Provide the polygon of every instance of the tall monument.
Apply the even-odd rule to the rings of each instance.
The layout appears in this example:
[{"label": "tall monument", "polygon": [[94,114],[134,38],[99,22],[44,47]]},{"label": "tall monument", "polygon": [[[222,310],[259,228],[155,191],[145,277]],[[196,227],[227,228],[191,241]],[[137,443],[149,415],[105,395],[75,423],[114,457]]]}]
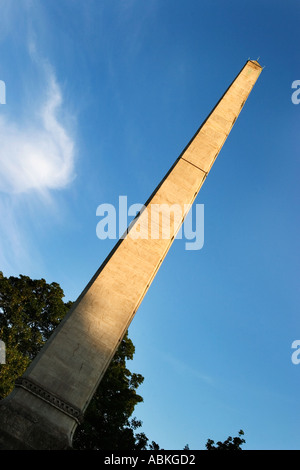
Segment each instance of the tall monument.
[{"label": "tall monument", "polygon": [[[23,375],[17,381],[11,394],[0,403],[0,449],[67,449],[72,447],[72,436],[127,329],[169,249],[188,211],[197,195],[246,100],[261,72],[262,68],[257,61],[248,60],[240,72],[147,201],[145,207],[130,225],[126,234],[118,242],[81,294],[71,309]],[[160,234],[164,230],[157,213],[164,208],[167,212],[172,205],[181,208],[181,217],[173,217],[166,233]],[[155,225],[160,236],[152,236]]]}]

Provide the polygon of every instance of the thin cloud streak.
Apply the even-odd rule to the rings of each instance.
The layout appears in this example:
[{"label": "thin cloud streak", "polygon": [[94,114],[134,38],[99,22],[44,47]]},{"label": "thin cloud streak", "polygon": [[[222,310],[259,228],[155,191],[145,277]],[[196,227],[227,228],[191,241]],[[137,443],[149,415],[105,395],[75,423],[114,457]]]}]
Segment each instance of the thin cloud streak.
[{"label": "thin cloud streak", "polygon": [[211,385],[213,384],[213,378],[207,375],[203,374],[197,369],[196,369],[188,364],[182,360],[174,357],[169,354],[163,353],[162,355],[163,359],[177,371],[177,373],[185,377],[188,375],[190,375],[201,381]]},{"label": "thin cloud streak", "polygon": [[2,222],[0,225],[0,271],[3,271],[5,275],[24,273],[23,265],[28,267],[26,268],[31,270],[37,267],[37,263],[41,261],[39,256],[35,248],[29,240],[27,232],[24,228],[22,221],[22,216],[24,209],[23,201],[18,200],[16,201],[13,196],[7,196],[0,199],[0,215]]}]

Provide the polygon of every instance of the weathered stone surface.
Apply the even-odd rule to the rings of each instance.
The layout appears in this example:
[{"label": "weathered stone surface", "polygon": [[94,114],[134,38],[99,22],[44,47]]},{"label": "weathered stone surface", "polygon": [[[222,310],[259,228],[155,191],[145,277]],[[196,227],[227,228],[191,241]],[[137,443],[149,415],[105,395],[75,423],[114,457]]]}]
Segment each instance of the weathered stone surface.
[{"label": "weathered stone surface", "polygon": [[[23,377],[45,390],[53,397],[59,397],[58,402],[62,403],[61,407],[54,407],[55,399],[45,400],[45,393],[34,393],[34,386],[17,387],[8,399],[2,402],[0,409],[0,441],[3,447],[10,445],[12,449],[21,446],[37,449],[44,448],[68,448],[71,444],[72,436],[77,425],[76,418],[64,413],[68,406],[84,413],[103,375],[176,235],[186,214],[187,208],[191,206],[245,102],[261,71],[260,65],[254,61],[248,61],[206,120],[147,202],[146,208],[130,227],[127,236],[119,242],[100,268],[70,311],[25,373]],[[168,207],[176,204],[181,211],[182,216],[173,218],[169,227],[163,227],[158,216],[159,204],[168,204],[162,211],[167,216]],[[158,236],[152,236],[157,228]]]}]

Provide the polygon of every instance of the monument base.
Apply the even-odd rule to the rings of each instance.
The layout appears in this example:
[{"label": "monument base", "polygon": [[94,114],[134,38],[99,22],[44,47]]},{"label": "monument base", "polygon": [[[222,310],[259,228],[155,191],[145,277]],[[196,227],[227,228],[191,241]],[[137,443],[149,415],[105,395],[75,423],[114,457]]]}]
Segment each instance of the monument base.
[{"label": "monument base", "polygon": [[25,408],[14,402],[14,400],[4,399],[0,404],[0,450],[72,450],[72,444],[67,435],[44,420],[34,416],[31,412],[26,412]]}]

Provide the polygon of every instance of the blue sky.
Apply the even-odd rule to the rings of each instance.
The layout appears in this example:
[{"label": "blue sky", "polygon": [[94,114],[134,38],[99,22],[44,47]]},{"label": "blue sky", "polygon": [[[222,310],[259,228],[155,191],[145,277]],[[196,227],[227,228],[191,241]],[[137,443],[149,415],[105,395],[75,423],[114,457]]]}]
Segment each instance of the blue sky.
[{"label": "blue sky", "polygon": [[299,365],[291,363],[292,342],[300,339],[299,306],[299,137],[300,106],[292,103],[292,82],[300,79],[299,29],[300,5],[297,0],[222,1],[218,0],[73,0],[50,1],[0,0],[0,79],[6,84],[6,104],[0,105],[0,268],[6,276],[23,274],[60,283],[67,299],[75,300],[115,244],[115,240],[99,240],[96,235],[96,208],[105,202],[118,206],[119,195],[127,195],[129,204],[144,203],[248,58],[259,60],[264,69],[196,200],[205,207],[205,243],[200,251],[186,251],[184,239],[175,241],[130,327],[130,335],[136,347],[136,355],[129,368],[144,375],[145,381],[139,390],[145,401],[136,408],[135,415],[142,420],[144,433],[165,449],[182,449],[187,442],[191,449],[203,449],[208,438],[222,440],[244,429],[247,449],[299,449]]}]

